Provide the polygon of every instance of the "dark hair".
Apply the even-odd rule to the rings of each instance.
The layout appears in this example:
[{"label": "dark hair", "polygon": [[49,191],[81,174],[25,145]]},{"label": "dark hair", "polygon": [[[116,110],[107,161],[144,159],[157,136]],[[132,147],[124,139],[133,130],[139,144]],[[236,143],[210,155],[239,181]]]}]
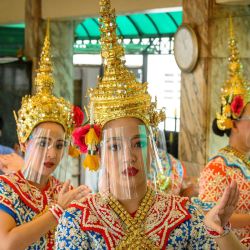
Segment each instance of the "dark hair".
[{"label": "dark hair", "polygon": [[3,128],[3,119],[4,118],[0,117],[0,130],[4,129]]},{"label": "dark hair", "polygon": [[231,133],[231,129],[220,130],[218,127],[217,123],[217,119],[215,118],[213,121],[212,125],[212,129],[214,133],[215,134],[219,136],[223,137],[225,134],[229,137]]}]

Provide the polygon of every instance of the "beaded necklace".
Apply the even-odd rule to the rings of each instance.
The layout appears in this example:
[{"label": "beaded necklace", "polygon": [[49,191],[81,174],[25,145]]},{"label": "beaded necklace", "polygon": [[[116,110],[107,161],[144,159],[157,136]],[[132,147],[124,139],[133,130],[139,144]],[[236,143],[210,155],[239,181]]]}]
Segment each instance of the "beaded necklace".
[{"label": "beaded necklace", "polygon": [[149,187],[138,209],[134,218],[130,215],[114,197],[110,195],[108,202],[113,211],[117,214],[124,224],[125,235],[124,237],[116,248],[116,250],[127,249],[145,249],[160,250],[155,246],[154,242],[149,239],[146,235],[144,231],[144,225],[147,214],[153,203],[155,192],[151,189]]},{"label": "beaded necklace", "polygon": [[235,156],[242,160],[244,162],[248,169],[250,169],[250,161],[248,157],[244,154],[232,147],[228,145],[229,146],[227,146],[221,150],[229,153],[231,153]]}]

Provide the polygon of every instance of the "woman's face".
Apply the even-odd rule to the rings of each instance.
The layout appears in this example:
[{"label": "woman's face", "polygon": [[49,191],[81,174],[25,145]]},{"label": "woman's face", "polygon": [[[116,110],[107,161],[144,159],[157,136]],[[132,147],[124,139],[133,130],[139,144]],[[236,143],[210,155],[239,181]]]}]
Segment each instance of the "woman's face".
[{"label": "woman's face", "polygon": [[245,149],[249,151],[247,152],[250,152],[250,103],[248,104],[247,104],[241,117],[240,120],[235,122],[235,125],[232,131],[237,135],[237,138],[241,143]]},{"label": "woman's face", "polygon": [[143,122],[135,118],[121,118],[108,122],[105,126],[103,132],[103,142],[101,148],[101,157],[103,160],[103,165],[105,166],[109,181],[109,187],[112,193],[118,194],[126,196],[125,193],[134,188],[135,189],[139,186],[145,185],[146,181],[146,169],[149,164],[148,154],[149,146],[148,138],[145,127]]},{"label": "woman's face", "polygon": [[65,138],[65,133],[63,128],[61,125],[54,122],[45,122],[40,124],[35,128],[30,137],[28,141],[24,144],[25,150],[25,163],[27,167],[31,167],[35,172],[40,172],[42,176],[49,176],[56,168],[63,156],[67,145]]}]

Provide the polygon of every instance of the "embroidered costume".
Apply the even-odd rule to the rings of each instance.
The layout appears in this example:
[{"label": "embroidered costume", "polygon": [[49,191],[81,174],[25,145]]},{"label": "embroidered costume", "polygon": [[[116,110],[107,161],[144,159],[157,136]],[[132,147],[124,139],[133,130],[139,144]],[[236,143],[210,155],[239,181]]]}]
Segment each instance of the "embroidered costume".
[{"label": "embroidered costume", "polygon": [[[218,154],[209,160],[209,162],[202,172],[200,177],[199,184],[199,199],[194,199],[194,201],[201,206],[203,210],[207,211],[211,209],[221,197],[226,186],[233,180],[237,182],[240,193],[240,197],[236,207],[235,213],[244,214],[249,214],[250,208],[250,163],[246,164],[243,160],[235,155],[232,151],[228,150],[229,146],[228,148],[221,149]],[[250,236],[250,226],[238,229],[234,229],[235,233],[240,239],[249,238]]]},{"label": "embroidered costume", "polygon": [[[45,212],[48,211],[48,207],[54,203],[57,199],[58,194],[62,188],[62,184],[58,180],[51,176],[47,185],[44,190],[40,190],[36,187],[32,185],[25,179],[20,170],[19,172],[7,175],[0,176],[0,209],[4,211],[12,217],[15,221],[17,226],[24,224],[33,220],[38,217]],[[31,245],[26,249],[53,249],[54,245],[54,229],[53,231],[49,231],[46,235],[42,236],[39,241]]]},{"label": "embroidered costume", "polygon": [[[195,198],[194,201],[202,207],[202,209],[206,211],[212,208],[221,197],[226,186],[234,180],[237,182],[240,193],[240,197],[235,212],[237,214],[249,214],[250,210],[250,162],[246,155],[244,155],[230,146],[221,149],[215,156],[211,158],[201,174],[199,182],[199,198]],[[230,31],[229,48],[230,52],[228,68],[229,74],[229,78],[225,83],[221,93],[221,110],[216,115],[217,128],[221,131],[229,131],[233,126],[233,121],[240,120],[245,107],[250,101],[250,90],[249,83],[246,82],[242,75],[241,69],[242,69],[239,58],[239,53],[237,47],[237,43],[234,37],[233,27],[231,17],[230,19]],[[250,247],[250,226],[238,229],[234,229],[235,233],[243,243]]]},{"label": "embroidered costume", "polygon": [[[214,242],[206,236],[203,226],[203,215],[188,199],[170,195],[160,191],[157,187],[157,182],[166,181],[164,172],[153,136],[152,128],[156,128],[159,122],[165,119],[164,110],[158,111],[147,90],[147,83],[139,83],[131,72],[126,68],[123,60],[124,48],[119,44],[116,34],[115,12],[111,7],[110,0],[100,0],[100,11],[101,15],[100,22],[102,53],[104,61],[104,76],[98,80],[97,87],[89,90],[90,102],[90,124],[73,132],[75,142],[83,153],[87,153],[84,163],[85,167],[93,171],[99,171],[99,193],[90,195],[80,202],[73,202],[60,219],[56,233],[56,249],[63,249],[154,249],[216,249]],[[135,200],[140,203],[130,210],[137,210],[130,214],[122,205],[125,200],[131,206]],[[149,180],[152,185],[147,185]]]},{"label": "embroidered costume", "polygon": [[[49,26],[47,26],[47,31],[35,82],[35,94],[31,96],[30,95],[23,97],[21,108],[15,116],[17,127],[18,138],[20,143],[27,143],[25,150],[25,157],[23,169],[13,174],[0,176],[0,209],[13,218],[17,227],[26,223],[33,221],[51,208],[53,204],[57,202],[58,195],[63,185],[55,178],[50,175],[55,164],[53,161],[49,167],[45,167],[46,156],[48,148],[54,147],[57,151],[61,153],[60,158],[67,157],[67,145],[66,140],[70,138],[73,129],[75,124],[73,120],[73,105],[62,98],[58,98],[52,94],[54,82],[52,75],[52,67],[50,51]],[[54,230],[51,230],[37,241],[26,249],[54,249]],[[54,140],[50,135],[50,131],[45,129],[38,128],[36,126],[44,122],[54,122],[61,125],[65,132],[65,138],[61,138]],[[43,177],[48,178],[47,186],[42,191],[30,183],[39,183]],[[56,208],[54,204],[54,210],[56,213]],[[32,231],[29,236],[32,237]]]},{"label": "embroidered costume", "polygon": [[[133,233],[132,240],[126,249],[210,249],[216,249],[214,242],[206,236],[202,222],[203,216],[201,212],[185,198],[174,196],[170,196],[163,193],[153,194],[153,201],[148,211],[145,215],[145,220],[139,229],[134,229]],[[57,244],[57,249],[125,249],[121,247],[127,235],[127,230],[126,225],[122,219],[114,211],[109,204],[109,198],[97,194],[87,198],[82,202],[73,203],[69,209],[65,213],[61,220],[56,232]],[[138,245],[138,241],[141,236],[145,245]],[[136,227],[137,212],[133,218],[130,214],[132,223],[134,219]]]}]

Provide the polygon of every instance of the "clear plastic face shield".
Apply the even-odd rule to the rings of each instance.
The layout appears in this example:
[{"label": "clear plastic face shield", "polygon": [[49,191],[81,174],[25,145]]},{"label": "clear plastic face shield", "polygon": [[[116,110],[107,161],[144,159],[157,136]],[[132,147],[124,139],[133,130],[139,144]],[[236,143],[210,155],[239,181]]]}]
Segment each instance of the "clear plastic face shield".
[{"label": "clear plastic face shield", "polygon": [[69,142],[66,138],[64,133],[60,133],[54,129],[37,128],[34,129],[34,130],[26,143],[26,148],[25,152],[24,165],[22,172],[25,178],[30,181],[40,184],[45,180],[46,181],[51,174],[56,173],[56,177],[60,179],[61,181],[65,181],[66,173],[68,162],[68,150]]},{"label": "clear plastic face shield", "polygon": [[[171,166],[169,160],[169,158],[167,152],[167,147],[165,134],[163,130],[156,129],[154,132],[154,136],[155,142],[156,145],[159,158],[162,171],[158,172],[156,183],[157,184],[157,188],[161,190],[161,191],[165,191],[170,188],[171,184]],[[151,164],[152,168],[154,168],[154,164],[156,164],[156,162],[154,162]]]},{"label": "clear plastic face shield", "polygon": [[[151,132],[147,129],[145,125],[134,126],[130,126],[104,129],[100,146],[100,153],[101,159],[100,163],[99,184],[99,193],[110,193],[119,200],[124,200],[133,199],[141,196],[142,193],[145,193],[148,185],[148,179],[153,187],[156,183],[156,178],[161,170],[159,158],[157,154],[157,149]],[[151,170],[151,164],[154,163],[154,168]]]},{"label": "clear plastic face shield", "polygon": [[162,130],[157,129],[154,133],[155,142],[157,147],[159,157],[162,162],[163,163],[161,164],[166,163],[167,159],[167,147],[164,131]]}]

